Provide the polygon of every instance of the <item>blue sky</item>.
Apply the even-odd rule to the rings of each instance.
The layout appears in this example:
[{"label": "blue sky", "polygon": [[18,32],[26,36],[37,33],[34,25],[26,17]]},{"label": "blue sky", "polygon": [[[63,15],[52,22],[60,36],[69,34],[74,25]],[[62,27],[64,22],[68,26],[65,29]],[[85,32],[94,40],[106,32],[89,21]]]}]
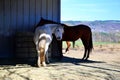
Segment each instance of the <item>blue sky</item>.
[{"label": "blue sky", "polygon": [[62,21],[71,20],[84,20],[82,21],[86,20],[88,21],[101,20],[120,20],[120,0],[61,0],[61,19]]}]

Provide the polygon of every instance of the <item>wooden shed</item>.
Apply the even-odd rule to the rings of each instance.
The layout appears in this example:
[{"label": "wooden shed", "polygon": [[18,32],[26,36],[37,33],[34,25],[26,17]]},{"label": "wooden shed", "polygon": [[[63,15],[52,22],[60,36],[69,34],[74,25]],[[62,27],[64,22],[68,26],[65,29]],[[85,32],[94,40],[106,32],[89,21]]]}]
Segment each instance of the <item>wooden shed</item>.
[{"label": "wooden shed", "polygon": [[[7,59],[8,60],[15,60],[16,58],[16,61],[30,61],[28,60],[34,61],[35,58],[37,54],[36,54],[35,50],[35,46],[34,46],[32,38],[33,38],[33,34],[32,31],[34,26],[40,21],[41,17],[46,19],[51,20],[58,22],[60,22],[60,0],[0,0],[0,59],[3,60]],[[62,55],[62,51],[57,48],[56,48],[58,43],[54,38],[54,42],[53,42],[49,51],[53,54],[51,54],[55,59],[55,57],[60,58]],[[61,45],[61,41],[59,44]]]}]

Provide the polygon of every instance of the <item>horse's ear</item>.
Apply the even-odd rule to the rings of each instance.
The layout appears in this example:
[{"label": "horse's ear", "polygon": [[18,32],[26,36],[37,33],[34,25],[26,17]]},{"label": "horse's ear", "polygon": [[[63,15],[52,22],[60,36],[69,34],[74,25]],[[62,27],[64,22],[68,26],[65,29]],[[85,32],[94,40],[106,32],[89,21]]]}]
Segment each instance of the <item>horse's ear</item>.
[{"label": "horse's ear", "polygon": [[41,21],[46,21],[46,19],[45,19],[42,17],[41,16]]},{"label": "horse's ear", "polygon": [[42,16],[41,19],[42,20],[44,20]]}]

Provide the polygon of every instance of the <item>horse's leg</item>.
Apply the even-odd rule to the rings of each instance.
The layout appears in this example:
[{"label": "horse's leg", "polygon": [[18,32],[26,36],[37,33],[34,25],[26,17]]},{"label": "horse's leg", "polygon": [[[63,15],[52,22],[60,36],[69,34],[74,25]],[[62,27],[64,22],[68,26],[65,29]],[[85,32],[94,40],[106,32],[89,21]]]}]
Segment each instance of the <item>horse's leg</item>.
[{"label": "horse's leg", "polygon": [[45,59],[45,55],[44,50],[46,49],[42,48],[41,49],[40,53],[41,51],[40,56],[41,62],[41,66],[46,66]]},{"label": "horse's leg", "polygon": [[81,38],[82,42],[84,46],[85,51],[84,49],[84,55],[82,59],[83,60],[85,60],[88,52],[87,45],[87,41],[83,38]]},{"label": "horse's leg", "polygon": [[45,63],[45,45],[46,45],[46,39],[43,38],[41,41],[39,41],[39,46],[38,45],[39,55],[40,57],[37,58],[40,59],[40,63],[39,63],[39,61],[38,62],[39,63],[38,65],[40,67],[40,65],[39,64],[41,64],[41,66],[46,66],[46,63]]},{"label": "horse's leg", "polygon": [[87,49],[87,54],[85,60],[88,60],[90,52],[90,49]]},{"label": "horse's leg", "polygon": [[45,51],[46,55],[45,53],[46,58],[46,62],[49,63],[49,56],[48,49],[51,42],[51,40],[47,40],[45,47]]},{"label": "horse's leg", "polygon": [[39,51],[38,52],[38,59],[37,63],[38,67],[45,66],[47,65],[44,63],[45,59],[44,53],[43,53]]},{"label": "horse's leg", "polygon": [[65,53],[69,53],[69,49],[71,45],[70,41],[66,41],[67,47]]},{"label": "horse's leg", "polygon": [[87,48],[85,48],[84,55],[82,59],[83,60],[87,59],[86,58],[87,52]]},{"label": "horse's leg", "polygon": [[45,57],[46,57],[46,63],[49,64],[49,55],[47,50]]},{"label": "horse's leg", "polygon": [[71,41],[73,42],[73,48],[75,48],[75,41]]},{"label": "horse's leg", "polygon": [[38,67],[41,67],[41,62],[40,55],[40,51],[38,51],[38,58],[37,63]]},{"label": "horse's leg", "polygon": [[38,54],[37,65],[39,67],[41,67],[41,60],[39,48],[39,45],[37,43],[36,48]]},{"label": "horse's leg", "polygon": [[85,60],[88,60],[90,53],[92,48],[90,44],[88,42],[87,53]]},{"label": "horse's leg", "polygon": [[91,51],[92,51],[93,47],[92,38],[92,34],[90,34],[90,38],[89,36],[87,42],[88,40],[88,46],[87,50],[88,48],[88,53],[86,57],[86,61],[88,59]]}]

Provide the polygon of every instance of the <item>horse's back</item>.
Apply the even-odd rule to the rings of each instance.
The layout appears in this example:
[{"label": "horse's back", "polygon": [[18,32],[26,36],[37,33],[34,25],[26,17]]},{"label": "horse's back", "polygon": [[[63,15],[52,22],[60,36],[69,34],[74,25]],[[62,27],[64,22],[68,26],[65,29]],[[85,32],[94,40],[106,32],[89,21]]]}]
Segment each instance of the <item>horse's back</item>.
[{"label": "horse's back", "polygon": [[45,33],[50,34],[51,33],[50,26],[53,26],[50,24],[45,24],[47,25],[39,26],[37,27],[35,31],[36,32],[42,34],[40,33]]}]

